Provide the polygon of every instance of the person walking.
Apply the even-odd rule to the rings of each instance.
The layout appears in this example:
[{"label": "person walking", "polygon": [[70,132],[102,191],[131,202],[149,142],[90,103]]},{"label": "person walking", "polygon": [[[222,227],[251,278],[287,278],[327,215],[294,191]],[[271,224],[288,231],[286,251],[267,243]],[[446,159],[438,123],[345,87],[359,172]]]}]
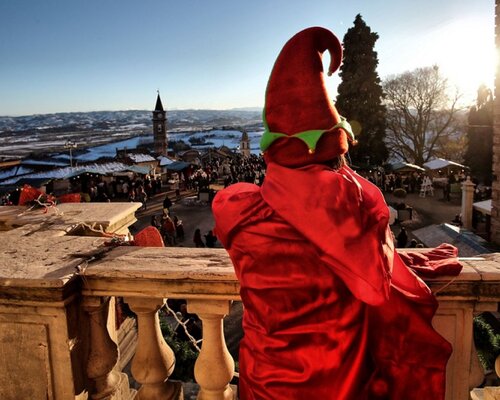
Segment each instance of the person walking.
[{"label": "person walking", "polygon": [[173,246],[176,244],[175,235],[175,226],[173,222],[173,221],[168,214],[164,214],[162,222],[161,231],[161,233],[164,239],[164,243]]},{"label": "person walking", "polygon": [[194,233],[193,240],[194,243],[197,248],[201,248],[205,247],[205,243],[203,242],[200,229],[198,229],[200,228],[196,229]]},{"label": "person walking", "polygon": [[175,215],[173,218],[173,220],[176,232],[176,237],[179,241],[183,241],[185,236],[184,231],[183,222]]},{"label": "person walking", "polygon": [[396,238],[397,242],[397,246],[398,248],[402,248],[406,247],[408,240],[408,236],[405,228],[403,227],[401,227],[400,231]]},{"label": "person walking", "polygon": [[209,248],[214,248],[217,240],[216,236],[214,235],[212,230],[209,230],[205,237],[206,246]]},{"label": "person walking", "polygon": [[172,201],[170,199],[168,193],[165,197],[165,199],[163,201],[163,208],[164,212],[166,209],[169,214],[170,212],[170,208],[172,205]]}]

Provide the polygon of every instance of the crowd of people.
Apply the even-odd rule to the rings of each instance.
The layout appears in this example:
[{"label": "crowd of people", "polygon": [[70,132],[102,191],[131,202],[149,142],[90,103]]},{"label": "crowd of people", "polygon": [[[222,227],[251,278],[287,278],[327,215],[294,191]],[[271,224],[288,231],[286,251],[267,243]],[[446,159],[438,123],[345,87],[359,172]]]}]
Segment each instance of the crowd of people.
[{"label": "crowd of people", "polygon": [[454,185],[459,184],[466,179],[466,174],[462,171],[456,173],[452,172],[445,174],[440,174],[437,176],[432,176],[426,172],[404,172],[406,173],[396,172],[386,173],[378,169],[367,172],[361,170],[359,174],[378,186],[383,192],[392,193],[397,189],[404,189],[406,193],[418,193],[422,190],[423,186],[428,186],[433,188],[442,190],[444,200],[450,201],[450,196]]},{"label": "crowd of people", "polygon": [[[173,203],[168,193],[164,199],[162,204],[163,208],[162,214],[160,215],[153,214],[151,217],[151,226],[157,228],[161,235],[165,246],[173,246],[182,245],[185,239],[185,234],[183,221],[171,210]],[[202,235],[201,231],[198,227],[194,232],[193,239],[193,243],[195,246],[200,248],[205,247],[212,248],[216,247],[217,239],[212,230],[210,230],[204,235]]]},{"label": "crowd of people", "polygon": [[75,193],[79,192],[89,197],[85,201],[100,202],[106,202],[116,200],[120,200],[137,201],[142,203],[144,208],[146,208],[146,203],[149,198],[162,191],[161,176],[153,177],[149,175],[144,176],[135,176],[131,178],[127,176],[121,177],[98,177],[87,179],[76,177],[71,179],[69,191]]},{"label": "crowd of people", "polygon": [[[266,166],[262,155],[250,155],[250,158],[238,155],[221,160],[215,158],[209,161],[203,166],[193,170],[188,174],[179,176],[178,187],[198,192],[208,190],[211,184],[219,184],[225,187],[238,182],[246,182],[261,185],[265,176]],[[167,194],[163,201],[163,211],[161,215],[151,215],[151,225],[160,230],[165,246],[175,246],[182,245],[185,239],[184,224],[171,209],[173,205],[174,198]],[[204,247],[211,248],[218,246],[218,241],[212,230],[202,232],[200,228],[195,228],[192,239],[194,246],[200,248]],[[129,198],[130,202],[139,199],[149,198],[148,193],[139,185],[134,184],[136,198]],[[143,209],[147,208],[146,199],[143,203]],[[175,200],[179,200],[179,195],[175,194]]]},{"label": "crowd of people", "polygon": [[224,161],[214,160],[208,163],[204,169],[208,180],[211,184],[217,181],[222,181],[225,187],[238,182],[242,182],[253,183],[259,185],[263,183],[265,177],[266,165],[262,156],[253,154],[248,157],[244,157],[238,154],[233,158],[228,158]]}]

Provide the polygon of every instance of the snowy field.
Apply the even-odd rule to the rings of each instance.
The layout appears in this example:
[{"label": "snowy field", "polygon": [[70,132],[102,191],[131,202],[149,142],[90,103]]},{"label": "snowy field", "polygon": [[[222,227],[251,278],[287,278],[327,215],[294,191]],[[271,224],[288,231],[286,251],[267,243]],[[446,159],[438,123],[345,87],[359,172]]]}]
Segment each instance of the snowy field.
[{"label": "snowy field", "polygon": [[[181,140],[190,145],[195,149],[219,148],[225,146],[233,150],[237,150],[239,148],[242,132],[234,130],[214,130],[206,132],[176,133],[168,134],[169,140]],[[75,153],[73,159],[80,162],[91,162],[103,157],[114,158],[117,150],[130,149],[134,149],[140,145],[146,145],[153,142],[152,134],[151,136],[142,136],[134,137],[119,141],[89,148]],[[260,154],[259,143],[263,132],[248,132],[251,150],[255,154]],[[204,144],[194,145],[190,143],[189,139],[200,140],[204,140]],[[69,154],[65,152],[56,157],[62,159],[69,159]]]}]

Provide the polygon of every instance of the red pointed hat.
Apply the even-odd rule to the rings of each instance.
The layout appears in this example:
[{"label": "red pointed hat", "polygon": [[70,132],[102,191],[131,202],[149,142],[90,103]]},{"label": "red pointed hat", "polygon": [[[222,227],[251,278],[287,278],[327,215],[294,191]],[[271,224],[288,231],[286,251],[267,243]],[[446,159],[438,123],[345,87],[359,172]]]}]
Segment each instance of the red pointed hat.
[{"label": "red pointed hat", "polygon": [[330,54],[329,76],[339,68],[342,58],[342,47],[336,36],[329,30],[319,27],[312,27],[299,32],[286,43],[276,61],[270,76],[266,92],[265,106],[263,115],[265,130],[261,140],[261,147],[267,161],[274,162],[284,166],[295,167],[332,160],[348,150],[348,135],[354,140],[351,128],[345,119],[339,115],[328,94],[324,82],[323,74],[322,53],[327,49]]}]

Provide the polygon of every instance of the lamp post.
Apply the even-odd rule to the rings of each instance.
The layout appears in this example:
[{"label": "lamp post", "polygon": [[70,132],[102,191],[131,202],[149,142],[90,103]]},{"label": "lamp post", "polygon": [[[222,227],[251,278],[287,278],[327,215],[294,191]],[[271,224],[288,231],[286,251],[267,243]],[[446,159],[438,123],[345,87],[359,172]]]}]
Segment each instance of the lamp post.
[{"label": "lamp post", "polygon": [[70,141],[72,140],[67,140],[64,146],[67,149],[69,149],[70,165],[72,167],[73,167],[72,154],[72,150],[76,148],[77,147],[77,143]]}]

